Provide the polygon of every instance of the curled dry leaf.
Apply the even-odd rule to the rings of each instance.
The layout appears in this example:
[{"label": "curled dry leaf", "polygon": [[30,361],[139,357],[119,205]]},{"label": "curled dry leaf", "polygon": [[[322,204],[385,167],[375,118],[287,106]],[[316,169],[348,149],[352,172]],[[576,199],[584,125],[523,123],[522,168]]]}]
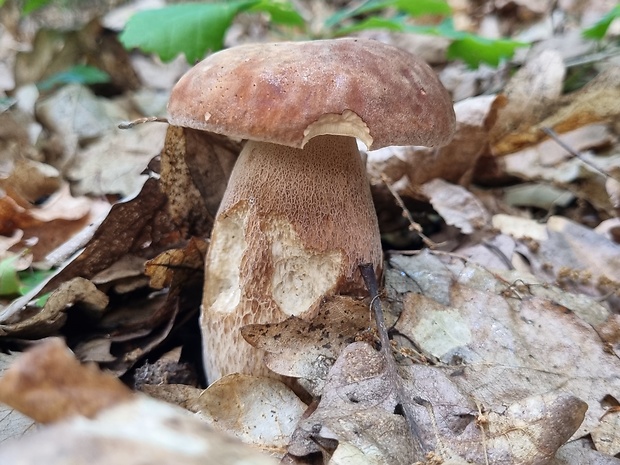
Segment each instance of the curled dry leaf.
[{"label": "curled dry leaf", "polygon": [[[47,337],[56,333],[65,323],[67,316],[67,310],[78,303],[83,311],[100,315],[106,307],[109,299],[103,292],[99,291],[93,283],[85,279],[77,277],[63,283],[50,295],[42,309],[38,309],[31,317],[32,309],[13,315],[6,312],[0,312],[0,321],[6,321],[0,327],[0,334],[14,337],[35,338]],[[6,319],[2,320],[5,315],[8,315]],[[21,317],[20,321],[13,321]]]},{"label": "curled dry leaf", "polygon": [[38,344],[21,356],[0,378],[0,401],[10,406],[41,423],[55,422],[76,415],[93,416],[103,409],[130,400],[134,394],[115,377],[101,372],[93,366],[82,366],[59,338],[52,338]]},{"label": "curled dry leaf", "polygon": [[189,229],[190,233],[200,236],[208,234],[211,228],[234,164],[242,145],[224,136],[194,129],[169,126],[161,160],[161,185],[169,200],[168,206],[171,216],[176,223]]},{"label": "curled dry leaf", "polygon": [[463,234],[470,234],[484,229],[488,226],[490,218],[489,214],[480,200],[465,188],[447,182],[441,179],[434,179],[421,186],[421,192],[428,197],[431,204],[448,225],[456,226]]},{"label": "curled dry leaf", "polygon": [[258,447],[277,456],[283,456],[294,429],[306,409],[306,405],[282,382],[274,379],[238,374],[231,374],[220,379],[208,387],[190,408],[208,423],[219,430],[232,434],[244,442]]},{"label": "curled dry leaf", "polygon": [[310,322],[293,317],[279,323],[259,325],[260,324],[248,325],[242,328],[242,335],[248,343],[267,352],[264,361],[268,368],[280,375],[304,379],[299,381],[314,395],[320,397],[327,374],[343,348],[355,340],[356,336],[370,327],[369,303],[344,296],[333,296],[322,303],[317,316]]},{"label": "curled dry leaf", "polygon": [[171,249],[164,252],[146,263],[145,274],[150,277],[150,286],[155,289],[161,289],[173,285],[173,283],[178,286],[188,278],[187,274],[196,273],[200,273],[204,266],[204,258],[207,248],[207,242],[196,238],[191,238],[187,245],[182,249]]}]

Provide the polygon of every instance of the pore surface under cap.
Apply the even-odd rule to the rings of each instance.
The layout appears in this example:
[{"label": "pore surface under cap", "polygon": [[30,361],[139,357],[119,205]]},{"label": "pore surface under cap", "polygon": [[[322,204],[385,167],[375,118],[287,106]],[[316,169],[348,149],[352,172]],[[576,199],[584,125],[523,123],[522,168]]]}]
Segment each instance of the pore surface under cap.
[{"label": "pore surface under cap", "polygon": [[213,54],[188,71],[174,87],[168,106],[170,124],[214,132],[238,138],[269,142],[298,148],[303,146],[306,128],[326,114],[340,114],[354,112],[368,128],[373,149],[391,145],[443,145],[453,136],[455,121],[451,98],[433,71],[423,60],[398,48],[375,41],[363,39],[339,39],[333,40],[242,45]]}]

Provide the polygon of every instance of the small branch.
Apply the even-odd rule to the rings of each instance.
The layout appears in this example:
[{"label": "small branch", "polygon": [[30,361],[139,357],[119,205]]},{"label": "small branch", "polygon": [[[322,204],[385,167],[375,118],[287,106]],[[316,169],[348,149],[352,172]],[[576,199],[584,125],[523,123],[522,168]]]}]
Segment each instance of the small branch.
[{"label": "small branch", "polygon": [[168,123],[167,118],[163,117],[144,117],[131,121],[119,123],[118,128],[121,129],[128,129],[132,128],[137,125],[152,122],[159,122]]},{"label": "small branch", "polygon": [[595,164],[588,160],[582,155],[577,151],[560,139],[557,133],[552,129],[548,127],[542,127],[541,130],[550,137],[561,147],[565,150],[571,155],[575,157],[588,166],[605,177],[614,179],[620,182],[620,179],[617,179],[606,172]]},{"label": "small branch", "polygon": [[371,308],[381,343],[381,351],[386,362],[387,371],[391,380],[397,388],[398,401],[402,407],[412,438],[413,446],[418,454],[423,457],[429,450],[423,442],[417,425],[411,412],[407,396],[404,395],[404,391],[393,354],[391,345],[380,299],[377,279],[372,264],[362,264],[359,268],[371,298]]},{"label": "small branch", "polygon": [[389,183],[387,177],[383,174],[381,174],[381,178],[384,183],[394,198],[396,202],[403,212],[403,216],[410,222],[409,230],[416,232],[422,240],[426,246],[432,249],[436,248],[439,245],[435,243],[422,232],[422,227],[416,222],[414,220],[411,214],[405,205],[401,197],[393,188]]}]

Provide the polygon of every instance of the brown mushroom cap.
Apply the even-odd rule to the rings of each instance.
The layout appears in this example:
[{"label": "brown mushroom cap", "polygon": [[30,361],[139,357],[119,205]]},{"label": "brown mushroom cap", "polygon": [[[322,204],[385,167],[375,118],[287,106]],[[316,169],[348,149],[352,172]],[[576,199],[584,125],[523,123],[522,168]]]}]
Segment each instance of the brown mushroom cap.
[{"label": "brown mushroom cap", "polygon": [[[373,149],[391,145],[441,145],[450,141],[455,129],[455,117],[450,96],[430,67],[419,58],[393,46],[367,39],[338,39],[332,40],[242,45],[213,54],[188,71],[174,87],[168,106],[170,124],[214,132],[242,139],[249,139],[300,148],[313,136],[324,133],[356,136]],[[321,128],[309,133],[312,124],[320,120]]]}]

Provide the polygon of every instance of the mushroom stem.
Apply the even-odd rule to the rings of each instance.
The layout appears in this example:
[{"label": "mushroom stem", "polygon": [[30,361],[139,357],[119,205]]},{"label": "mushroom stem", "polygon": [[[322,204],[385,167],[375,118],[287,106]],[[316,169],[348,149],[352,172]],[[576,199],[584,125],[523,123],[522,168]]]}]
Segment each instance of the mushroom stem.
[{"label": "mushroom stem", "polygon": [[235,165],[215,222],[206,263],[202,318],[205,366],[209,380],[215,380],[228,373],[237,372],[257,375],[270,373],[263,364],[263,352],[250,346],[241,336],[240,329],[247,324],[280,322],[292,315],[306,319],[313,318],[322,299],[333,294],[362,295],[366,293],[358,268],[361,263],[371,263],[379,274],[382,266],[382,253],[378,226],[365,169],[353,137],[324,135],[313,138],[301,149],[261,142],[248,141]]}]

